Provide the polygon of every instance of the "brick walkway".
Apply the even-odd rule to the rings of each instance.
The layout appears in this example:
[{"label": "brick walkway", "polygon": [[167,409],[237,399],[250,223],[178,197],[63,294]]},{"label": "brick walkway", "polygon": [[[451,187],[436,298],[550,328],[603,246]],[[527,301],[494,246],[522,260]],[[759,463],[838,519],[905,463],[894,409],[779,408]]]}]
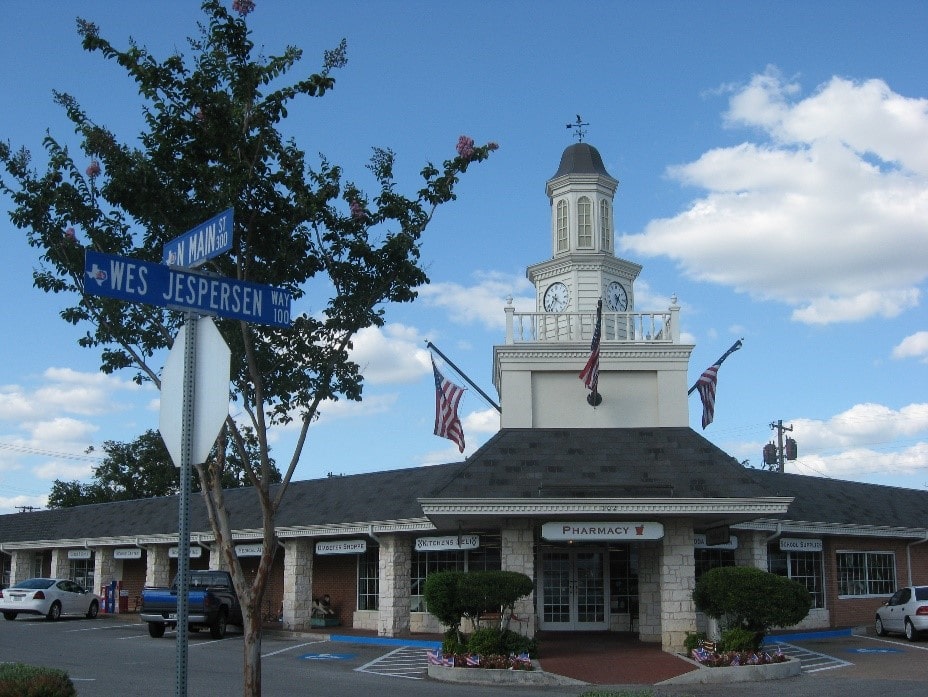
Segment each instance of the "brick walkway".
[{"label": "brick walkway", "polygon": [[639,642],[633,635],[610,633],[544,633],[539,634],[539,664],[547,672],[601,685],[625,685],[646,684],[651,685],[696,669],[692,664],[672,654],[662,651],[659,644]]}]

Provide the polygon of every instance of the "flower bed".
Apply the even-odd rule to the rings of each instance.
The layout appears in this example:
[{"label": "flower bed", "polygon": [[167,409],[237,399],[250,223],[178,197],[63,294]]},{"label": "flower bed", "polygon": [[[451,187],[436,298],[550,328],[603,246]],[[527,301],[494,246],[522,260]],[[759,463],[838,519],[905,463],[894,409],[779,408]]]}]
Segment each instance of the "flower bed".
[{"label": "flower bed", "polygon": [[753,665],[765,665],[786,662],[788,659],[779,648],[773,653],[762,651],[758,652],[738,651],[715,652],[702,647],[697,647],[691,651],[691,658],[702,665],[709,667],[733,667]]},{"label": "flower bed", "polygon": [[506,656],[500,655],[456,654],[444,655],[440,649],[436,651],[427,651],[428,664],[449,667],[485,669],[532,671],[534,667],[528,654],[517,655],[513,654]]}]

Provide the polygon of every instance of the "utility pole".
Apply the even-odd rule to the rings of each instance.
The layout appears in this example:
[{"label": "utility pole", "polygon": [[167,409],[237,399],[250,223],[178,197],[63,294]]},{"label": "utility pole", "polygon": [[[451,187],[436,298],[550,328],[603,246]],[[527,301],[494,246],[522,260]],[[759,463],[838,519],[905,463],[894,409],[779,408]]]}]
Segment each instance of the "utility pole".
[{"label": "utility pole", "polygon": [[784,442],[784,432],[793,432],[793,426],[783,426],[782,419],[770,424],[770,428],[777,431],[777,443],[769,443],[763,447],[763,462],[772,470],[782,473],[784,473],[784,460],[796,460],[798,456],[798,449],[796,441],[790,437],[786,437]]}]

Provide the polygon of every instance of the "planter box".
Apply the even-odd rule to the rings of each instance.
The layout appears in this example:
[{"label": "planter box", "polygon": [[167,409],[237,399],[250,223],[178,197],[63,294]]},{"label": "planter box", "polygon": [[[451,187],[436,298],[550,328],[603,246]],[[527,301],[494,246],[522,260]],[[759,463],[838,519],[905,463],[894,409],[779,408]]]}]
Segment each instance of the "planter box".
[{"label": "planter box", "polygon": [[686,660],[700,668],[657,684],[705,684],[730,683],[773,680],[799,676],[802,668],[798,659],[789,659],[784,662],[761,665],[752,665],[717,667],[707,667],[686,657]]}]

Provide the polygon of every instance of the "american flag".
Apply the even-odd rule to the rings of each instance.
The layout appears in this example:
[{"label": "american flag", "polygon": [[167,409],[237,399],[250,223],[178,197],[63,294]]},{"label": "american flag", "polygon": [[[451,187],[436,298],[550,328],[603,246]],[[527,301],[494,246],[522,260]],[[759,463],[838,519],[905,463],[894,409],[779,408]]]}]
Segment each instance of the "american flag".
[{"label": "american flag", "polygon": [[470,667],[478,667],[480,663],[480,656],[477,654],[469,654],[466,658],[466,665]]},{"label": "american flag", "polygon": [[427,650],[427,661],[429,665],[444,665],[444,661],[442,652],[439,648],[437,651],[431,651]]},{"label": "american flag", "polygon": [[742,340],[738,339],[729,350],[712,365],[704,371],[698,379],[694,387],[699,393],[703,405],[702,424],[703,429],[713,422],[714,415],[714,409],[717,381],[717,376],[719,368],[726,358],[732,353],[738,350],[742,347]]},{"label": "american flag", "polygon": [[451,440],[457,444],[461,453],[465,450],[465,444],[462,426],[457,413],[458,405],[464,392],[462,388],[450,381],[440,372],[432,357],[432,362],[435,381],[436,397],[436,410],[434,434]]},{"label": "american flag", "polygon": [[600,299],[597,305],[596,321],[591,344],[591,354],[586,364],[578,377],[584,381],[584,385],[595,395],[597,393],[599,372],[600,345],[601,339],[602,313],[602,300]]}]

